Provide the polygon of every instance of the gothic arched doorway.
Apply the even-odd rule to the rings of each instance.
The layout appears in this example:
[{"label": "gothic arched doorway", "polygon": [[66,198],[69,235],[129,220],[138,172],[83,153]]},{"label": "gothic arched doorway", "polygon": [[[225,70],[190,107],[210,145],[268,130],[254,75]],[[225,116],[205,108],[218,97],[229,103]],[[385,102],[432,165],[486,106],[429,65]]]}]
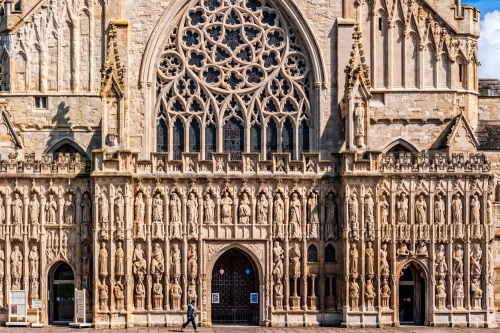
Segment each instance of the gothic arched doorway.
[{"label": "gothic arched doorway", "polygon": [[[216,262],[213,268],[211,286],[211,312],[212,324],[251,325],[258,325],[259,321],[259,304],[260,300],[259,289],[259,278],[255,265],[249,257],[240,250],[234,248],[225,252]],[[255,296],[251,299],[253,293]]]},{"label": "gothic arched doorway", "polygon": [[413,264],[411,264],[403,270],[399,280],[398,298],[399,310],[399,320],[400,324],[416,324],[423,325],[425,320],[425,312],[426,295],[425,280],[422,276],[421,271]]},{"label": "gothic arched doorway", "polygon": [[74,273],[71,267],[66,263],[62,262],[55,265],[51,270],[48,277],[48,281],[49,321],[52,324],[61,324],[73,321],[74,313]]}]

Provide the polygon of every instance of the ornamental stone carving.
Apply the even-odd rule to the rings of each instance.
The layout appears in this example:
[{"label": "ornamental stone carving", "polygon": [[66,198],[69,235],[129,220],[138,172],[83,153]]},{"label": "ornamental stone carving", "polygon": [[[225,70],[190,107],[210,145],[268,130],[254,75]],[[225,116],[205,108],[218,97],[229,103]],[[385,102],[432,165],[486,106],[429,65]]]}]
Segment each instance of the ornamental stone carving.
[{"label": "ornamental stone carving", "polygon": [[49,224],[55,224],[57,223],[56,216],[58,206],[53,194],[49,194],[47,203],[45,204],[46,218],[46,223]]},{"label": "ornamental stone carving", "polygon": [[187,210],[187,216],[188,234],[190,238],[197,239],[198,235],[198,203],[197,198],[196,198],[194,193],[190,193],[186,204]]},{"label": "ornamental stone carving", "polygon": [[229,192],[225,191],[221,200],[221,210],[222,224],[231,224],[232,222],[232,209],[233,201],[229,196]]},{"label": "ornamental stone carving", "polygon": [[284,202],[282,198],[280,193],[276,193],[273,209],[274,231],[274,237],[278,239],[284,239]]},{"label": "ornamental stone carving", "polygon": [[251,209],[251,205],[250,201],[246,192],[243,192],[241,201],[239,202],[238,213],[239,218],[238,223],[241,224],[249,224],[250,222]]},{"label": "ornamental stone carving", "polygon": [[329,192],[325,200],[325,213],[324,230],[324,234],[325,240],[338,240],[338,228],[336,216],[336,211],[335,207],[334,194],[331,192]]},{"label": "ornamental stone carving", "polygon": [[319,215],[318,196],[313,190],[309,196],[308,203],[308,214],[309,220],[307,226],[307,239],[319,239],[319,225],[320,227]]},{"label": "ornamental stone carving", "polygon": [[153,199],[152,208],[152,238],[156,240],[162,240],[164,237],[163,210],[163,199],[161,194],[157,193]]},{"label": "ornamental stone carving", "polygon": [[90,239],[90,226],[92,222],[91,211],[92,207],[92,203],[88,192],[84,192],[81,204],[82,214],[81,237],[81,241],[85,241]]},{"label": "ornamental stone carving", "polygon": [[12,225],[13,223],[12,230],[12,238],[17,240],[21,240],[22,238],[23,211],[23,203],[20,197],[19,193],[15,192],[17,193],[14,193],[14,198],[11,205],[12,207]]},{"label": "ornamental stone carving", "polygon": [[181,201],[176,193],[172,193],[170,200],[170,209],[169,207],[171,228],[170,235],[172,239],[182,239],[182,232],[181,209]]},{"label": "ornamental stone carving", "polygon": [[99,270],[99,277],[102,281],[103,285],[104,284],[106,279],[108,276],[108,252],[106,248],[106,243],[102,241],[98,256]]},{"label": "ornamental stone carving", "polygon": [[262,192],[258,201],[257,206],[257,223],[260,224],[268,224],[268,218],[269,202],[265,194],[263,193]]},{"label": "ornamental stone carving", "polygon": [[11,289],[14,290],[20,290],[21,288],[21,279],[23,275],[23,269],[22,265],[23,261],[23,255],[19,249],[18,245],[16,245],[15,244],[10,256],[11,274],[12,281],[11,279]]},{"label": "ornamental stone carving", "polygon": [[161,276],[164,272],[165,271],[164,266],[164,256],[163,251],[158,243],[155,243],[151,254],[151,274],[155,275],[157,274]]},{"label": "ornamental stone carving", "polygon": [[172,276],[176,279],[180,278],[181,272],[181,252],[178,246],[178,244],[173,244],[171,254],[171,258]]},{"label": "ornamental stone carving", "polygon": [[188,254],[188,275],[190,279],[190,284],[195,284],[197,278],[198,272],[198,263],[197,248],[196,244],[190,244]]},{"label": "ornamental stone carving", "polygon": [[122,240],[124,240],[124,228],[125,206],[125,201],[123,195],[120,190],[118,191],[115,198],[114,205],[115,220],[116,226],[117,231],[116,234],[117,239]]},{"label": "ornamental stone carving", "polygon": [[349,198],[348,203],[348,215],[350,231],[350,240],[355,241],[359,240],[359,229],[358,212],[359,206],[356,193],[352,193]]},{"label": "ornamental stone carving", "polygon": [[64,219],[64,223],[68,225],[73,225],[75,221],[75,203],[72,194],[68,194],[68,197],[66,201],[65,199],[63,211]]},{"label": "ornamental stone carving", "polygon": [[145,240],[146,238],[145,212],[145,205],[142,192],[139,192],[135,198],[134,209],[134,214],[135,218],[134,222],[135,230],[135,238],[141,240]]},{"label": "ornamental stone carving", "polygon": [[352,243],[350,246],[349,255],[349,274],[355,277],[359,276],[358,275],[358,260],[359,256],[356,244]]},{"label": "ornamental stone carving", "polygon": [[117,279],[117,280],[121,280],[121,279],[125,274],[125,270],[124,261],[125,255],[124,251],[122,247],[122,242],[120,241],[118,242],[117,243],[117,247],[115,251],[115,272],[114,272]]},{"label": "ornamental stone carving", "polygon": [[289,223],[290,227],[289,232],[289,237],[292,239],[301,239],[301,203],[298,197],[297,193],[293,193],[289,205],[290,205],[289,214]]},{"label": "ornamental stone carving", "polygon": [[99,236],[101,240],[105,240],[109,239],[108,233],[109,227],[109,202],[107,198],[107,196],[104,190],[102,190],[99,200],[99,214],[100,232]]},{"label": "ornamental stone carving", "polygon": [[214,224],[215,222],[214,218],[215,214],[215,204],[210,195],[211,194],[205,194],[204,205],[204,223],[207,224]]},{"label": "ornamental stone carving", "polygon": [[290,272],[291,276],[295,279],[298,279],[301,275],[301,266],[300,262],[301,258],[301,253],[299,247],[299,246],[296,242],[291,248],[289,252],[290,264]]}]

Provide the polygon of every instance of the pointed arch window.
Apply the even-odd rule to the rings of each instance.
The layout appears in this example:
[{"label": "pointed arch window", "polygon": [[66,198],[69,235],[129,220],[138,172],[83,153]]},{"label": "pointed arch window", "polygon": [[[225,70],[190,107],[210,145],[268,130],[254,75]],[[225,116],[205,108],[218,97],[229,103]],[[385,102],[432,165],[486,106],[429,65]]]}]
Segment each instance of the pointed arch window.
[{"label": "pointed arch window", "polygon": [[189,129],[189,151],[192,152],[199,152],[200,150],[200,127],[198,121],[194,118],[191,122]]},{"label": "pointed arch window", "polygon": [[184,126],[181,120],[177,119],[174,124],[173,129],[173,159],[176,160],[180,160],[181,158],[181,153],[184,152]]},{"label": "pointed arch window", "polygon": [[307,256],[307,261],[310,262],[318,262],[319,260],[318,255],[318,251],[315,245],[311,245],[308,247]]},{"label": "pointed arch window", "polygon": [[216,130],[215,126],[211,124],[206,127],[205,132],[205,155],[206,160],[210,160],[212,157],[212,153],[216,151]]},{"label": "pointed arch window", "polygon": [[277,126],[274,120],[271,118],[268,123],[267,125],[266,132],[266,158],[270,161],[272,157],[271,154],[277,152]]},{"label": "pointed arch window", "polygon": [[250,145],[250,152],[254,153],[256,152],[260,152],[261,150],[261,129],[259,125],[255,124],[251,126],[250,133],[250,138],[251,136]]},{"label": "pointed arch window", "polygon": [[335,256],[335,249],[330,243],[325,249],[325,262],[334,262],[336,261]]},{"label": "pointed arch window", "polygon": [[239,121],[234,117],[227,120],[223,128],[223,151],[229,153],[231,160],[241,160],[241,154],[244,150],[244,131],[243,127]]},{"label": "pointed arch window", "polygon": [[288,118],[283,125],[282,136],[282,151],[283,153],[290,152],[292,156],[292,160],[293,159],[295,158],[294,153],[294,131],[292,122]]}]

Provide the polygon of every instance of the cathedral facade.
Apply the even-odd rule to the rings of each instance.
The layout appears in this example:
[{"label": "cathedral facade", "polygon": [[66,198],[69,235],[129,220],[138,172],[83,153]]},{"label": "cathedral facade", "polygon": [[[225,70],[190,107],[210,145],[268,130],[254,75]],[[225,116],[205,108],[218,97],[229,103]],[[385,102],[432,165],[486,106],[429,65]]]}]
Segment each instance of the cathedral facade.
[{"label": "cathedral facade", "polygon": [[495,183],[500,171],[499,82],[478,80],[477,40],[479,36],[480,11],[457,0],[71,0],[5,0],[1,2],[0,107],[0,321],[6,321],[11,290],[27,290],[29,320],[36,321],[32,300],[42,300],[41,320],[46,324],[73,321],[75,289],[86,289],[87,318],[97,327],[179,326],[190,301],[195,299],[201,325],[228,324],[282,326],[397,326],[403,323],[438,326],[496,327],[496,277],[500,208],[500,194]]}]

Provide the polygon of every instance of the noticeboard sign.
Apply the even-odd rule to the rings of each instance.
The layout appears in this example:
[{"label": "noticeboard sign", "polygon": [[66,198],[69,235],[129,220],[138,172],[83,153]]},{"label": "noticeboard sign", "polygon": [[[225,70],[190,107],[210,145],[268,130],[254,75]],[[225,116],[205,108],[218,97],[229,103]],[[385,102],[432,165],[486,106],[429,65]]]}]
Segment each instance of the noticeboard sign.
[{"label": "noticeboard sign", "polygon": [[9,306],[9,316],[12,317],[26,317],[27,315],[27,291],[25,290],[18,290],[12,291],[12,290],[8,293],[10,293],[9,298],[10,299]]},{"label": "noticeboard sign", "polygon": [[257,304],[258,302],[258,293],[251,293],[250,296],[250,303],[253,304]]},{"label": "noticeboard sign", "polygon": [[32,308],[37,309],[42,309],[43,307],[43,305],[42,300],[32,300]]},{"label": "noticeboard sign", "polygon": [[219,304],[220,300],[220,298],[219,293],[212,293],[212,303],[215,304]]},{"label": "noticeboard sign", "polygon": [[84,318],[85,312],[85,290],[76,290],[75,299],[75,313],[76,317],[80,318]]}]

